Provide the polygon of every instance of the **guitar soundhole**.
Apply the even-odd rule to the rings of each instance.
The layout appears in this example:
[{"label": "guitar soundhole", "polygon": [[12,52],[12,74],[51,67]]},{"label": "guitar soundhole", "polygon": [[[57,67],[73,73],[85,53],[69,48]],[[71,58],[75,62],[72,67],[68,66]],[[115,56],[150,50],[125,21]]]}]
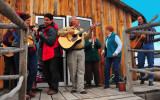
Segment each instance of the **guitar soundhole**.
[{"label": "guitar soundhole", "polygon": [[76,37],[74,38],[71,39],[72,42],[76,41],[78,37]]}]

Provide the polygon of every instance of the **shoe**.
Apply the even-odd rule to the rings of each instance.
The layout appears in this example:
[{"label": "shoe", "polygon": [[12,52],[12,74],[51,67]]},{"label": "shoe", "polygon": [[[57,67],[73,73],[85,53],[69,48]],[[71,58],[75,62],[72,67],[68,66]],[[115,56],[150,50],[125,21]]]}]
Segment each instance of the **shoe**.
[{"label": "shoe", "polygon": [[71,90],[71,93],[76,93],[76,90]]},{"label": "shoe", "polygon": [[116,88],[119,88],[119,85],[116,85]]},{"label": "shoe", "polygon": [[109,88],[109,86],[104,86],[104,90],[105,89]]},{"label": "shoe", "polygon": [[51,90],[47,92],[48,95],[52,95],[58,93],[56,91],[52,90]]},{"label": "shoe", "polygon": [[145,79],[141,79],[141,80],[140,84],[144,84],[145,83]]},{"label": "shoe", "polygon": [[31,92],[37,92],[42,91],[42,89],[36,88],[31,90],[33,91]]},{"label": "shoe", "polygon": [[4,91],[3,89],[4,93],[9,93],[10,92],[9,89],[4,89]]},{"label": "shoe", "polygon": [[85,91],[81,91],[80,94],[87,94],[87,92]]},{"label": "shoe", "polygon": [[91,87],[91,84],[85,84],[85,87]]},{"label": "shoe", "polygon": [[101,87],[103,85],[99,83],[95,85],[98,87]]},{"label": "shoe", "polygon": [[26,94],[31,97],[35,97],[37,95],[31,91],[28,93]]},{"label": "shoe", "polygon": [[26,100],[29,100],[30,98],[27,94],[26,96]]},{"label": "shoe", "polygon": [[153,86],[153,81],[149,81],[149,86]]}]

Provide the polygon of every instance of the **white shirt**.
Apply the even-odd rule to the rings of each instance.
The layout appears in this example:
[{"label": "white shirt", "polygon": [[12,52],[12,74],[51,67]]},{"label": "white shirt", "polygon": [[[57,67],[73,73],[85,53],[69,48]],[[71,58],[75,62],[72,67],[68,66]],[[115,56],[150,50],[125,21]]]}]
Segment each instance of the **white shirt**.
[{"label": "white shirt", "polygon": [[[118,35],[115,35],[115,42],[116,42],[118,46],[115,52],[113,53],[116,53],[118,55],[120,52],[122,48],[122,43]],[[106,48],[107,48],[108,38],[105,43]],[[112,33],[111,33],[107,36],[110,37]],[[104,50],[103,51],[104,53]]]}]

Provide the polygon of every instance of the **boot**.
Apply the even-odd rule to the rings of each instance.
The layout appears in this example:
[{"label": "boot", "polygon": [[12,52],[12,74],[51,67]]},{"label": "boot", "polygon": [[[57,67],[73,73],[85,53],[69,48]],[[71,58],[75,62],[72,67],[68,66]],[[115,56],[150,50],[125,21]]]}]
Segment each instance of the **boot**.
[{"label": "boot", "polygon": [[149,81],[149,86],[153,86],[153,81]]},{"label": "boot", "polygon": [[144,84],[145,83],[145,79],[142,78],[140,84]]}]

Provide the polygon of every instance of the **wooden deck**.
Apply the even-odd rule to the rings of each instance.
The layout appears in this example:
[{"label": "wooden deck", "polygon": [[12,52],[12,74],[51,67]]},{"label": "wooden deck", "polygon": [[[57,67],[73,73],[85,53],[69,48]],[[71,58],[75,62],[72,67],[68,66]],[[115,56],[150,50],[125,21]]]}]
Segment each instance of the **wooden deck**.
[{"label": "wooden deck", "polygon": [[[130,100],[128,99],[133,100],[144,100],[144,99],[140,97],[135,95],[136,94],[131,94],[127,92],[119,92],[119,91],[116,87],[115,89],[115,85],[111,85],[110,88],[106,89],[103,89],[103,85],[102,87],[93,87],[89,89],[87,89],[85,90],[89,93],[87,94],[71,93],[70,94],[71,88],[72,87],[59,87],[59,93],[54,95],[47,95],[48,88],[46,88],[47,86],[44,84],[39,84],[38,87],[39,85],[43,90],[40,92],[35,93],[37,94],[35,98],[31,98],[31,100]],[[44,87],[42,88],[42,86],[46,86],[45,87],[44,89]]]},{"label": "wooden deck", "polygon": [[[58,93],[54,95],[47,95],[48,87],[49,86],[45,83],[40,83],[39,82],[38,87],[43,90],[41,92],[36,92],[36,96],[35,98],[31,98],[31,100],[145,100],[142,98],[146,98],[146,100],[157,100],[153,98],[153,94],[158,93],[160,94],[160,83],[158,82],[154,82],[154,86],[148,86],[148,81],[146,81],[144,85],[140,85],[140,81],[135,81],[134,84],[134,94],[133,94],[126,92],[120,92],[116,87],[115,89],[115,85],[111,85],[110,88],[106,89],[103,89],[103,85],[102,87],[93,87],[89,89],[87,89],[85,90],[89,93],[88,94],[70,93],[71,89],[71,87],[59,87],[59,93]],[[149,94],[147,97],[147,93],[152,93],[149,98]],[[12,100],[16,100],[18,99],[13,99],[12,97]],[[16,95],[15,98],[17,97]],[[158,96],[157,94],[156,96]]]}]

